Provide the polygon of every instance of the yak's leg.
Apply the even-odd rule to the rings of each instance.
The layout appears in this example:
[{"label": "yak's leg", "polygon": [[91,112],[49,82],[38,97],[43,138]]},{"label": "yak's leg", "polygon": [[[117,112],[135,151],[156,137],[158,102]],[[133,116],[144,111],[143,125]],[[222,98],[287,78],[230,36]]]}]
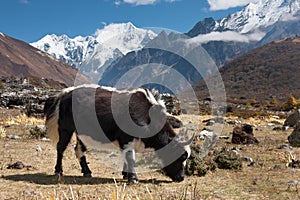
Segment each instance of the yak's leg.
[{"label": "yak's leg", "polygon": [[82,172],[84,177],[90,177],[93,175],[91,175],[92,173],[88,166],[87,162],[86,161],[85,151],[87,150],[86,147],[78,137],[77,135],[77,143],[75,149],[76,156],[79,160],[80,165],[82,170],[80,171]]},{"label": "yak's leg", "polygon": [[124,161],[122,173],[123,177],[123,179],[128,179],[128,168],[126,162]]},{"label": "yak's leg", "polygon": [[59,140],[57,144],[57,160],[55,168],[55,174],[62,175],[63,175],[62,164],[63,154],[67,147],[70,141],[73,134],[73,131],[69,131],[64,129],[59,129]]},{"label": "yak's leg", "polygon": [[[134,168],[135,164],[135,153],[134,149],[127,149],[122,152],[125,154],[125,162],[123,168],[123,170],[122,174],[127,176],[129,182],[133,183],[137,183],[138,182],[138,178]],[[124,174],[124,167],[127,168],[125,172]],[[127,171],[127,174],[126,173]]]}]

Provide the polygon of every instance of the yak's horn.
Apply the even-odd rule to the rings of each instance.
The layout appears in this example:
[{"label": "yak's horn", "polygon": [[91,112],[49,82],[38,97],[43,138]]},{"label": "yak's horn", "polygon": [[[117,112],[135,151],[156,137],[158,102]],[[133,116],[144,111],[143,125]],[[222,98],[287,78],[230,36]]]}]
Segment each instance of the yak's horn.
[{"label": "yak's horn", "polygon": [[189,145],[193,142],[195,135],[195,134],[194,132],[192,136],[189,140],[182,142],[179,143],[183,146]]}]

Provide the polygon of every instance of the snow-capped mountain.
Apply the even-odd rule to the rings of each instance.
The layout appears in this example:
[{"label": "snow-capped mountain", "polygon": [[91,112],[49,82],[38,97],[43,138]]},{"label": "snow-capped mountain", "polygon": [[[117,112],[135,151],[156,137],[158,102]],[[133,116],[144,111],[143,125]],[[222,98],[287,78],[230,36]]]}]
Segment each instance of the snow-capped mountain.
[{"label": "snow-capped mountain", "polygon": [[70,38],[65,35],[56,36],[55,34],[47,35],[40,40],[30,44],[33,46],[54,56],[55,58],[67,63],[74,67],[78,68],[83,72],[93,77],[101,76],[101,72],[105,69],[104,68],[119,58],[131,51],[134,51],[140,49],[151,40],[157,36],[153,31],[137,28],[130,22],[128,23],[114,24],[107,25],[102,29],[97,29],[93,36],[78,36],[74,38]]},{"label": "snow-capped mountain", "polygon": [[[299,35],[300,31],[300,0],[257,0],[255,3],[250,3],[238,12],[229,15],[223,19],[217,20],[211,18],[207,18],[199,22],[186,34],[189,38],[185,39],[188,46],[193,48],[199,46],[203,47],[213,60],[218,67],[222,67],[225,64],[257,47],[261,46],[269,42],[292,36]],[[195,82],[202,78],[189,69],[188,65],[183,65],[179,59],[162,51],[147,51],[146,48],[139,51],[127,54],[117,62],[108,67],[99,83],[105,85],[114,86],[121,76],[138,65],[148,64],[152,62],[157,63],[162,63],[168,66],[179,69],[183,75],[190,78],[191,83]],[[176,38],[172,39],[171,34],[169,36],[161,34],[149,43],[166,46],[176,43]]]},{"label": "snow-capped mountain", "polygon": [[247,33],[252,31],[260,27],[266,27],[274,24],[279,21],[286,21],[294,18],[297,13],[300,9],[300,0],[257,0],[257,3],[249,3],[245,8],[240,11],[230,15],[227,17],[220,20],[216,23],[215,30],[220,29],[227,30],[225,29],[233,30],[237,31],[241,33]]},{"label": "snow-capped mountain", "polygon": [[300,0],[256,0],[256,2],[249,4],[239,11],[231,14],[224,18],[217,20],[211,18],[207,18],[197,23],[187,34],[191,39],[188,41],[201,44],[214,59],[217,65],[220,66],[232,59],[243,54],[252,49],[260,46],[269,42],[291,36],[299,35],[300,28]]},{"label": "snow-capped mountain", "polygon": [[284,22],[294,20],[299,20],[300,12],[300,0],[258,0],[254,3],[250,3],[241,10],[232,14],[231,14],[224,18],[217,20],[212,19],[214,18],[207,18],[199,22],[187,33],[190,37],[194,37],[200,34],[207,34],[212,32],[216,32],[233,31],[243,34],[254,32],[261,28],[265,28],[273,25],[279,22]]}]

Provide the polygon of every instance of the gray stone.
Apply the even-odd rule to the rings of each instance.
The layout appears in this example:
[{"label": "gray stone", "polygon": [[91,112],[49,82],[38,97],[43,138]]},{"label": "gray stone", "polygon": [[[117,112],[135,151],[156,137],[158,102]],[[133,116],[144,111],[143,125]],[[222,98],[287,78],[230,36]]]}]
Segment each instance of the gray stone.
[{"label": "gray stone", "polygon": [[288,137],[288,141],[291,146],[296,147],[300,147],[300,121],[298,121],[293,131]]},{"label": "gray stone", "polygon": [[300,119],[300,109],[297,110],[293,112],[293,113],[288,116],[284,123],[284,126],[287,126],[294,127]]}]

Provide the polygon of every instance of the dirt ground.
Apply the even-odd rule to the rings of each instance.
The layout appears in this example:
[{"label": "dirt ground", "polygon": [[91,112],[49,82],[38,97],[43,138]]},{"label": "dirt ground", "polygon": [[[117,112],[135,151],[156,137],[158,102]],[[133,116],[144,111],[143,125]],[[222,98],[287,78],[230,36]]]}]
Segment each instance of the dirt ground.
[{"label": "dirt ground", "polygon": [[[297,184],[288,185],[290,181],[300,181],[300,170],[286,167],[286,161],[289,155],[287,149],[278,147],[287,143],[287,138],[292,130],[282,131],[274,131],[267,123],[277,121],[279,125],[283,120],[270,118],[266,119],[251,119],[246,121],[258,125],[254,130],[254,134],[260,142],[259,145],[235,145],[230,143],[230,139],[218,141],[215,148],[225,147],[229,149],[236,148],[241,156],[250,157],[254,160],[255,164],[251,165],[245,161],[242,170],[224,170],[218,169],[202,177],[193,176],[187,177],[182,183],[174,183],[169,178],[158,172],[139,173],[139,184],[128,185],[116,171],[116,167],[110,166],[91,154],[87,153],[87,159],[90,167],[93,172],[93,178],[83,178],[81,172],[71,143],[66,151],[63,162],[65,176],[60,181],[53,175],[56,158],[56,151],[54,146],[48,141],[28,138],[30,127],[43,123],[43,120],[28,118],[16,111],[1,110],[0,117],[0,126],[5,130],[6,136],[13,135],[21,136],[20,140],[2,136],[0,140],[0,199],[101,199],[216,199],[300,199]],[[6,167],[20,160],[26,166],[21,169],[10,169]],[[234,125],[225,125],[221,134],[230,136]],[[185,122],[195,122],[200,120],[195,116],[182,116]],[[292,148],[291,153],[296,159],[300,159],[300,149]],[[201,120],[210,117],[202,115]],[[200,129],[204,128],[204,124],[200,123]]]}]

